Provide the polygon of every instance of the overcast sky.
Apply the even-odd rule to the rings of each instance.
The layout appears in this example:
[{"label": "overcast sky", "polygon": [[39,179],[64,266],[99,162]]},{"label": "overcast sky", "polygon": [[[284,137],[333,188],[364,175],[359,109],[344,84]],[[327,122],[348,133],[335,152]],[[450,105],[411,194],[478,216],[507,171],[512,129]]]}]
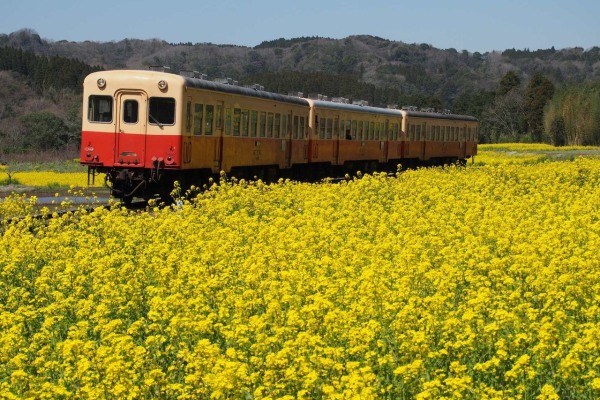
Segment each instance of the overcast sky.
[{"label": "overcast sky", "polygon": [[534,50],[538,49],[600,46],[600,1],[596,0],[429,0],[395,1],[373,0],[300,0],[296,1],[270,0],[157,1],[107,0],[91,2],[87,0],[3,0],[0,4],[0,33],[6,34],[25,28],[33,29],[43,38],[55,41],[118,41],[126,38],[145,39],[155,38],[176,43],[180,42],[230,44],[253,47],[266,40],[312,36],[343,38],[351,35],[366,34],[408,43],[426,43],[438,48],[485,52],[513,48]]}]

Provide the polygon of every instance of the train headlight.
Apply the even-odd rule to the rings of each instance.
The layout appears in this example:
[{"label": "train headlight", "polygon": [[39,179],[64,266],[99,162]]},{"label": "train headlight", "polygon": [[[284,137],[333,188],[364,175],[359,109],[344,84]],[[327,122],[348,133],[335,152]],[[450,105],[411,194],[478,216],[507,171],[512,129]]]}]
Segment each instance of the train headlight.
[{"label": "train headlight", "polygon": [[101,89],[105,88],[106,84],[106,82],[104,78],[99,78],[97,81],[97,86]]},{"label": "train headlight", "polygon": [[158,88],[161,90],[166,90],[168,86],[166,81],[164,80],[160,80],[158,83]]}]

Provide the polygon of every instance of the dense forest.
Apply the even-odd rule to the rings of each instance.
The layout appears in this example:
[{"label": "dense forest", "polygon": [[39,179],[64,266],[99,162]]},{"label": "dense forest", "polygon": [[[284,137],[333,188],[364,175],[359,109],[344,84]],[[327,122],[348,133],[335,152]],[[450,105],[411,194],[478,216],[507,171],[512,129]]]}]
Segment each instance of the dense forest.
[{"label": "dense forest", "polygon": [[133,68],[147,69],[150,65],[168,65],[175,73],[185,70],[199,71],[208,75],[210,79],[232,77],[242,84],[260,83],[267,90],[282,93],[298,91],[367,101],[376,106],[409,105],[447,110],[477,116],[481,121],[480,142],[516,141],[543,141],[558,144],[600,144],[600,48],[522,50],[510,49],[501,52],[473,53],[451,49],[437,49],[428,44],[409,44],[366,35],[337,39],[306,37],[266,41],[253,48],[209,43],[168,43],[164,41],[127,39],[117,42],[74,42],[45,40],[32,30],[21,31],[0,35],[0,154],[77,148],[80,127],[81,85],[85,75],[98,69]]}]

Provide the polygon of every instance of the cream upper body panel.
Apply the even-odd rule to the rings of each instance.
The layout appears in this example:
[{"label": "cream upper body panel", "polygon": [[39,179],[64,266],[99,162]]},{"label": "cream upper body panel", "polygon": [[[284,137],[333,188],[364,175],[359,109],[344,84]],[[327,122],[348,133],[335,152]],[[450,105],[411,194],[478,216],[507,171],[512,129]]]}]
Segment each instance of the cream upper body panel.
[{"label": "cream upper body panel", "polygon": [[[83,84],[83,110],[82,131],[114,132],[118,123],[116,115],[120,97],[136,96],[142,104],[139,105],[139,119],[141,123],[146,124],[146,134],[177,134],[181,132],[182,117],[181,106],[185,92],[184,78],[178,75],[154,71],[113,70],[95,72],[86,77]],[[175,114],[172,123],[166,124],[157,123],[149,116],[148,103],[153,98],[173,99],[175,103]],[[91,114],[99,110],[106,113],[106,118]],[[103,101],[106,100],[106,104],[98,106],[94,101]],[[108,104],[109,98],[113,100]]]}]

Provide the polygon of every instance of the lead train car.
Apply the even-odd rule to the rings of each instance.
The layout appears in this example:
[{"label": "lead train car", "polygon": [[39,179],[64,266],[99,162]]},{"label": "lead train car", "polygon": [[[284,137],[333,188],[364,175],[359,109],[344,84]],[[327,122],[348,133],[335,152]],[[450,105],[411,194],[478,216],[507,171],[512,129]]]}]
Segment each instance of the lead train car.
[{"label": "lead train car", "polygon": [[239,178],[257,176],[272,180],[280,175],[294,178],[321,177],[341,172],[370,171],[386,168],[395,169],[398,163],[426,161],[431,162],[461,160],[476,154],[477,120],[471,117],[380,108],[307,99],[154,71],[115,70],[92,73],[84,80],[81,163],[88,166],[90,173],[104,173],[113,196],[129,201],[134,197],[148,198],[158,195],[168,197],[174,182],[199,183],[223,171]]}]

